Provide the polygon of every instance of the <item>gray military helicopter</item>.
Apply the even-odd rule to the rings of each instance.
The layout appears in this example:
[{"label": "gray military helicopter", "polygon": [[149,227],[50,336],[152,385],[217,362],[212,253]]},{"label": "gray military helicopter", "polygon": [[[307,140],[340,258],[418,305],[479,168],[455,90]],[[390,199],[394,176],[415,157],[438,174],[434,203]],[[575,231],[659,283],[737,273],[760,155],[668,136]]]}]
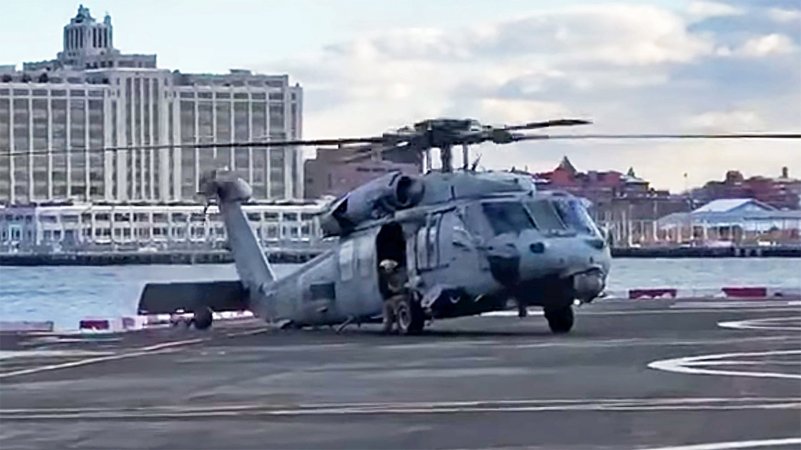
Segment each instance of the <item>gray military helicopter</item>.
[{"label": "gray military helicopter", "polygon": [[[573,305],[592,302],[603,291],[611,264],[610,250],[604,235],[592,220],[583,201],[565,192],[538,192],[529,176],[506,172],[479,172],[469,162],[469,145],[484,143],[506,144],[520,141],[556,139],[799,138],[797,134],[650,135],[563,135],[523,134],[527,130],[590,124],[584,120],[564,119],[501,127],[485,126],[474,120],[434,119],[376,137],[227,144],[231,146],[277,146],[367,144],[355,151],[358,159],[376,150],[413,152],[424,158],[428,171],[419,177],[392,172],[365,184],[334,201],[320,219],[324,236],[332,242],[331,247],[285,278],[277,279],[241,207],[253,193],[246,182],[227,171],[215,171],[206,176],[201,187],[202,197],[218,205],[240,280],[202,283],[147,284],[140,299],[140,313],[194,311],[194,325],[202,330],[212,325],[212,311],[245,309],[281,327],[341,326],[353,323],[381,322],[385,331],[407,335],[420,333],[429,321],[515,308],[523,318],[529,306],[540,306],[553,333],[567,333],[574,325]],[[453,148],[462,146],[462,168],[453,168]],[[433,170],[430,150],[439,149],[441,166]]]}]

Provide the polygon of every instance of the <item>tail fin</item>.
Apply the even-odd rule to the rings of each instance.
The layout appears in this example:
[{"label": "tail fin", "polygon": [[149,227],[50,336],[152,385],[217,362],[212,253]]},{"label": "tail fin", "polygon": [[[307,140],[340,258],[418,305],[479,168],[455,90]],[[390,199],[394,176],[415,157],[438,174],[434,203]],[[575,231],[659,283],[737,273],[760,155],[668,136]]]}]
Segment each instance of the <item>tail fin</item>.
[{"label": "tail fin", "polygon": [[201,193],[207,196],[217,198],[221,217],[225,226],[238,275],[246,288],[252,292],[256,292],[259,287],[276,279],[275,275],[260,244],[241,207],[242,202],[247,201],[253,192],[250,186],[243,180],[227,173],[219,174],[213,173],[211,178],[203,183]]}]

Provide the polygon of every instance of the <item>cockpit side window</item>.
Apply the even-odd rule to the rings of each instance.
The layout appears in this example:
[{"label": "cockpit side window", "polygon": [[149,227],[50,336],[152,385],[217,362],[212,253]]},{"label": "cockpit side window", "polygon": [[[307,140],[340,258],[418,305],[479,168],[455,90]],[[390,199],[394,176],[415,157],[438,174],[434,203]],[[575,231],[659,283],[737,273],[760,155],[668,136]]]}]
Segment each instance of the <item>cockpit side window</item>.
[{"label": "cockpit side window", "polygon": [[526,229],[536,229],[535,225],[521,203],[517,202],[488,202],[482,204],[483,211],[488,220],[495,235],[507,233],[518,233]]}]

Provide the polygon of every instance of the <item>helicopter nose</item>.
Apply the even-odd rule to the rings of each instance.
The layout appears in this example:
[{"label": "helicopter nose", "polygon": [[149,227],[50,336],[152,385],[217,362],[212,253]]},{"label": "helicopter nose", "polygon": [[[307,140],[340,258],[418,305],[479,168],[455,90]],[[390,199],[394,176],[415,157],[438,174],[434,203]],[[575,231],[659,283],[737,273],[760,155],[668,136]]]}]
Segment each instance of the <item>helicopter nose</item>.
[{"label": "helicopter nose", "polygon": [[514,243],[509,242],[490,245],[487,249],[487,256],[491,273],[496,280],[503,285],[508,286],[514,285],[520,281],[520,265],[521,255]]}]

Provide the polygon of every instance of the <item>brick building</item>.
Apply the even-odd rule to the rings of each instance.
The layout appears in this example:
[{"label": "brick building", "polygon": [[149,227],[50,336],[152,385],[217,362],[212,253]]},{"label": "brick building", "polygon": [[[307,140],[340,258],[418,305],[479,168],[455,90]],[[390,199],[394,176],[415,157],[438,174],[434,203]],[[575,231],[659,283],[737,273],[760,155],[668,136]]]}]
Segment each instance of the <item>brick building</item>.
[{"label": "brick building", "polygon": [[[307,199],[314,199],[329,195],[337,197],[350,191],[367,182],[393,171],[399,171],[405,174],[419,174],[421,169],[418,160],[411,159],[408,163],[389,159],[386,154],[379,155],[376,151],[372,158],[356,160],[352,160],[358,147],[340,147],[338,148],[322,148],[317,150],[316,158],[304,161],[304,192]],[[408,151],[407,154],[417,154]]]},{"label": "brick building", "polygon": [[801,180],[790,178],[788,168],[784,166],[780,177],[774,178],[760,176],[744,177],[741,172],[734,170],[727,171],[723,181],[710,181],[700,188],[693,190],[692,197],[701,203],[706,203],[720,199],[751,198],[780,209],[796,210],[801,209],[800,199],[801,193]]},{"label": "brick building", "polygon": [[673,195],[667,191],[652,188],[649,182],[637,176],[632,167],[625,173],[612,170],[608,171],[593,171],[579,172],[566,156],[553,171],[533,174],[539,190],[563,190],[592,201],[591,213],[598,223],[608,229],[612,240],[618,246],[653,243],[659,239],[656,221],[661,217],[673,213],[691,211],[691,201],[687,196]]},{"label": "brick building", "polygon": [[625,173],[612,170],[608,171],[595,171],[579,172],[566,156],[560,163],[553,171],[534,174],[537,187],[543,190],[556,189],[566,191],[589,200],[593,203],[595,212],[599,220],[610,220],[624,210],[631,211],[624,214],[635,220],[652,220],[673,212],[689,210],[688,197],[672,195],[669,191],[652,188],[649,182],[637,176],[632,167]]}]

